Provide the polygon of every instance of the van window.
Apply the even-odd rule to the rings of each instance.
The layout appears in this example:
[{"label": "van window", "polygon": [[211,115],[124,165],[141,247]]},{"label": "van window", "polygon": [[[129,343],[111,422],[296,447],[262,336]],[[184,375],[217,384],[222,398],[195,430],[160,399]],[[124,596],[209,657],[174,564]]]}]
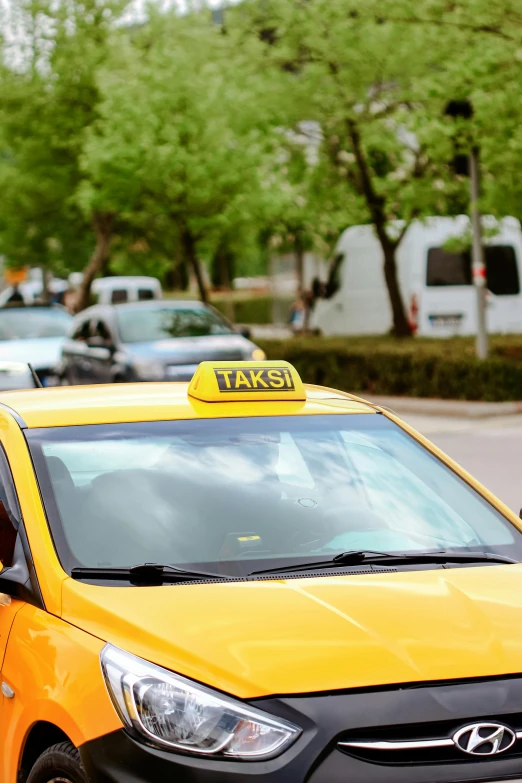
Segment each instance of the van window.
[{"label": "van window", "polygon": [[515,252],[513,247],[508,245],[504,246],[486,246],[485,251],[487,274],[487,285],[489,290],[494,294],[498,296],[507,295],[515,295],[520,293],[519,277]]},{"label": "van window", "polygon": [[151,300],[155,298],[153,289],[148,288],[142,288],[138,290],[138,300],[142,301],[147,300]]},{"label": "van window", "polygon": [[128,293],[126,289],[114,289],[111,294],[111,304],[123,303],[128,301]]},{"label": "van window", "polygon": [[[427,275],[427,287],[445,286],[472,285],[472,266],[471,253],[468,249],[460,253],[449,252],[441,248],[430,248],[428,252]],[[488,289],[497,296],[510,295],[520,294],[520,286],[516,255],[513,247],[509,245],[485,246],[485,258]]]},{"label": "van window", "polygon": [[453,286],[470,285],[472,281],[471,258],[469,251],[465,251],[461,253],[448,252],[444,248],[438,247],[428,249],[427,276],[427,286],[431,287],[440,286]]}]

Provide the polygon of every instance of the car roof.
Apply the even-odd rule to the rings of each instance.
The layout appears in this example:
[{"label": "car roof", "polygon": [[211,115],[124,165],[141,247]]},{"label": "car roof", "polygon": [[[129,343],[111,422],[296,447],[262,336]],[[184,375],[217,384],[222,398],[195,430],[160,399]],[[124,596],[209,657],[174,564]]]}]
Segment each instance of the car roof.
[{"label": "car roof", "polygon": [[112,288],[123,285],[141,285],[153,287],[160,287],[160,283],[158,279],[150,276],[111,276],[113,277],[98,278],[94,280],[92,286],[93,290],[108,288]]},{"label": "car roof", "polygon": [[26,304],[23,302],[14,302],[7,305],[0,306],[0,313],[20,310],[27,311],[48,311],[59,312],[71,317],[72,317],[68,310],[62,305],[54,303],[50,304],[42,303],[34,303]]},{"label": "car roof", "polygon": [[181,419],[223,418],[348,413],[374,413],[375,409],[371,404],[350,395],[327,388],[306,385],[306,401],[217,402],[209,403],[188,396],[188,383],[168,383],[149,383],[59,387],[0,393],[0,415],[14,415],[21,427],[33,428],[131,422],[144,422]]},{"label": "car roof", "polygon": [[125,302],[112,304],[97,304],[85,309],[78,314],[77,318],[85,318],[92,315],[110,311],[110,312],[124,310],[169,308],[174,309],[189,307],[195,309],[207,309],[208,306],[197,300],[171,300],[158,299],[154,300],[148,300],[132,302]]}]

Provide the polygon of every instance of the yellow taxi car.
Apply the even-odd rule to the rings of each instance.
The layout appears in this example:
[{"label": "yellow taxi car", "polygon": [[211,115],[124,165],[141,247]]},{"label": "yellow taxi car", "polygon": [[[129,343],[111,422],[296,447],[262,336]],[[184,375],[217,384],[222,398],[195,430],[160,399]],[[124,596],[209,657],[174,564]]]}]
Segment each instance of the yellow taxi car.
[{"label": "yellow taxi car", "polygon": [[284,362],[202,364],[190,384],[139,384],[18,391],[2,395],[0,406],[0,681],[0,783],[247,783],[458,783],[462,781],[522,781],[522,533],[519,519],[431,444],[389,412],[344,393],[303,384],[295,370]]}]

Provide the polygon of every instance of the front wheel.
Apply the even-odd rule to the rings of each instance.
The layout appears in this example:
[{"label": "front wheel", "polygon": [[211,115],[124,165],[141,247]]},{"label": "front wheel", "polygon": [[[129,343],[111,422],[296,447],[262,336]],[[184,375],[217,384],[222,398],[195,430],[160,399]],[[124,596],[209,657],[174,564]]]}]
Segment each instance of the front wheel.
[{"label": "front wheel", "polygon": [[27,779],[27,783],[89,783],[81,762],[79,751],[70,742],[62,742],[51,747],[41,754],[32,768]]}]

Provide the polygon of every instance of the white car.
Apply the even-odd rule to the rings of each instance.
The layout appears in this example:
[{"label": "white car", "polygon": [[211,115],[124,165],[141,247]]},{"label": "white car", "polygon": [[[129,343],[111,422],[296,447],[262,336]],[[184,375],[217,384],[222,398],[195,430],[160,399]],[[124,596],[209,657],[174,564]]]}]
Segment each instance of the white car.
[{"label": "white car", "polygon": [[19,362],[0,361],[0,391],[7,391],[34,388],[38,387],[40,384],[38,377],[31,372],[31,367],[27,364]]},{"label": "white car", "polygon": [[112,304],[119,304],[127,302],[154,300],[162,298],[162,289],[159,280],[153,277],[141,276],[111,276],[94,280],[91,289],[92,293],[96,296],[97,304],[107,305]]},{"label": "white car", "polygon": [[[11,306],[0,308],[0,363],[30,363],[44,386],[57,384],[56,369],[61,357],[62,346],[73,317],[61,306]],[[13,388],[10,383],[17,381],[0,372],[0,389]]]}]

